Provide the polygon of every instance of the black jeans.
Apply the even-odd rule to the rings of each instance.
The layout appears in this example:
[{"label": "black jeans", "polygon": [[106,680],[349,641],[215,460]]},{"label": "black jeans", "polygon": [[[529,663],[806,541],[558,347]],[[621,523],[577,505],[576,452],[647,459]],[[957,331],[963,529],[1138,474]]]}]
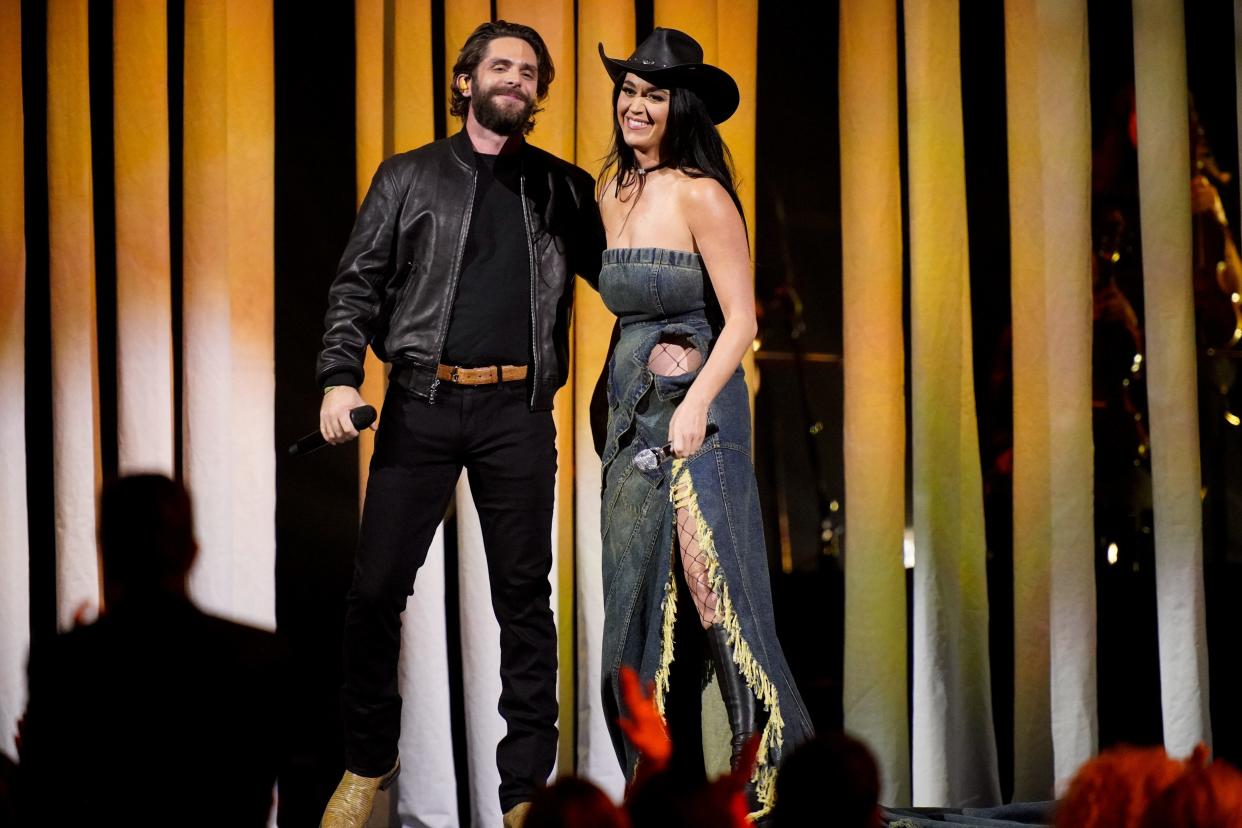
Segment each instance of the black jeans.
[{"label": "black jeans", "polygon": [[348,769],[362,776],[379,776],[391,769],[397,757],[401,702],[397,673],[402,610],[464,466],[467,471],[483,532],[494,613],[500,625],[502,694],[498,706],[508,728],[497,749],[502,810],[529,799],[537,786],[545,783],[553,767],[557,747],[556,636],[550,605],[551,532],[556,464],[555,427],[551,412],[528,410],[524,381],[468,388],[441,382],[434,405],[415,397],[394,383],[388,390],[372,460],[346,617],[342,701]]}]

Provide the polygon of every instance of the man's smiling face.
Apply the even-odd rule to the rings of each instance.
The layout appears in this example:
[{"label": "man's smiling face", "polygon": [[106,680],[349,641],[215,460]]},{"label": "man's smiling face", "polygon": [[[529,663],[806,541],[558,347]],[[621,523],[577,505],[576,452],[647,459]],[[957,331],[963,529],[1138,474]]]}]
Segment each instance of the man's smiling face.
[{"label": "man's smiling face", "polygon": [[537,57],[533,48],[523,39],[511,37],[500,37],[489,42],[487,52],[472,76],[459,81],[467,84],[471,110],[480,125],[500,135],[514,135],[523,131],[535,108],[538,77]]}]

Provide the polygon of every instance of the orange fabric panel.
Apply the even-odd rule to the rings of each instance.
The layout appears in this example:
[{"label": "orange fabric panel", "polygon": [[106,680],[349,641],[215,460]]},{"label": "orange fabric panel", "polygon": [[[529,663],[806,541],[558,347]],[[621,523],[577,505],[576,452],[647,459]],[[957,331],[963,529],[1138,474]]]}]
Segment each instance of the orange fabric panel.
[{"label": "orange fabric panel", "polygon": [[194,497],[201,552],[190,582],[193,595],[207,610],[265,627],[274,624],[275,469],[272,427],[274,405],[273,324],[274,91],[272,7],[247,0],[192,0],[186,4],[185,31],[184,196],[184,332],[185,474]]},{"label": "orange fabric panel", "polygon": [[83,604],[97,608],[101,602],[100,572],[95,540],[95,499],[101,476],[99,438],[92,165],[89,99],[88,6],[86,0],[53,0],[47,6],[47,128],[53,403],[54,475],[57,559],[57,614],[61,628],[71,627],[75,613]]},{"label": "orange fabric panel", "polygon": [[905,417],[901,189],[899,157],[897,34],[896,6],[863,0],[846,0],[841,4],[839,39],[842,272],[843,325],[845,521],[850,531],[845,569],[845,629],[843,707],[845,729],[864,740],[875,753],[883,786],[881,801],[902,807],[911,804],[907,677],[906,579],[901,555],[905,524]]},{"label": "orange fabric panel", "polygon": [[26,707],[26,665],[29,642],[29,544],[26,488],[25,403],[25,302],[26,264],[24,202],[24,125],[22,80],[21,7],[19,0],[0,0],[0,178],[7,183],[0,190],[0,376],[5,376],[10,392],[0,397],[0,454],[7,468],[0,478],[0,548],[6,551],[0,558],[0,751],[12,761],[18,761],[14,748],[17,722]]},{"label": "orange fabric panel", "polygon": [[161,0],[137,0],[115,5],[113,18],[114,112],[117,296],[118,443],[120,471],[156,470],[172,475],[174,464],[173,365],[168,177],[167,36],[166,3]]}]

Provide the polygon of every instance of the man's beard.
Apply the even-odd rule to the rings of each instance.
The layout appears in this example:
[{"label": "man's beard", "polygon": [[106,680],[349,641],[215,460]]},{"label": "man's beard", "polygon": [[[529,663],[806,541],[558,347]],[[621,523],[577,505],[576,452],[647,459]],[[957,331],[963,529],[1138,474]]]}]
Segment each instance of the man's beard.
[{"label": "man's beard", "polygon": [[[479,124],[496,134],[508,136],[520,133],[524,130],[533,113],[535,106],[534,101],[526,97],[518,90],[497,87],[472,97],[470,105]],[[522,99],[524,105],[516,109],[497,104],[494,100],[497,96],[505,94],[516,95]]]}]

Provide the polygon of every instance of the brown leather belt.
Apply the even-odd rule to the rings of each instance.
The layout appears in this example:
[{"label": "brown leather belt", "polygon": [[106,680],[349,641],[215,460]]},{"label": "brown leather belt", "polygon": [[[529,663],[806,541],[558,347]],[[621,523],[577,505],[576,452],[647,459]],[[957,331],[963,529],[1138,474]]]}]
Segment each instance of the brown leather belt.
[{"label": "brown leather belt", "polygon": [[437,379],[461,385],[482,385],[513,381],[524,380],[527,376],[528,366],[494,366],[475,368],[467,368],[439,364],[437,370]]}]

